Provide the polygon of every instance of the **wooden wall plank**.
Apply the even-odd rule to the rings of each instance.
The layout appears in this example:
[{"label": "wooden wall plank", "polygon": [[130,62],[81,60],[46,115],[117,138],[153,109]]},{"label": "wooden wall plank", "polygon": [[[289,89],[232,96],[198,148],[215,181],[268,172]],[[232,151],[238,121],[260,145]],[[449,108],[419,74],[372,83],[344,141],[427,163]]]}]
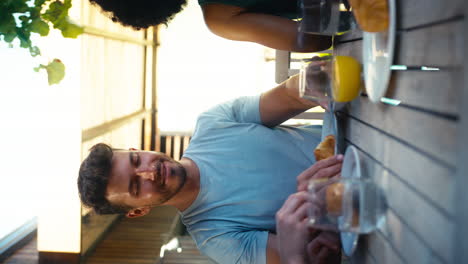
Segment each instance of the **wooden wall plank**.
[{"label": "wooden wall plank", "polygon": [[170,136],[166,136],[165,141],[165,151],[166,155],[171,156],[172,156],[172,138],[174,137]]},{"label": "wooden wall plank", "polygon": [[[396,0],[397,8],[396,12],[397,16],[397,27],[398,31],[403,31],[410,30],[416,27],[426,26],[429,24],[443,23],[444,21],[448,21],[460,19],[463,14],[463,0],[450,0],[446,1],[438,0]],[[359,28],[356,29],[338,37],[337,40],[339,42],[362,38],[362,33]]]},{"label": "wooden wall plank", "polygon": [[[467,181],[466,175],[461,176],[459,167],[461,162],[465,166],[467,158],[462,162],[457,148],[460,144],[460,135],[468,134],[459,128],[459,120],[467,113],[462,102],[461,90],[466,86],[464,82],[464,53],[465,47],[463,30],[466,23],[463,16],[465,9],[463,0],[442,1],[438,0],[397,0],[398,5],[397,12],[397,42],[393,64],[413,66],[430,66],[440,68],[438,72],[410,71],[393,71],[386,97],[393,98],[403,102],[398,108],[380,104],[373,104],[365,97],[361,97],[350,104],[343,114],[347,121],[345,134],[347,142],[356,145],[362,152],[367,154],[366,163],[379,177],[379,183],[385,188],[390,208],[387,214],[387,222],[379,233],[369,236],[366,247],[370,252],[357,259],[361,260],[369,255],[374,257],[377,263],[394,263],[398,261],[404,263],[461,263],[467,259],[466,243],[461,245],[460,240],[465,240],[466,232],[462,234],[455,229],[456,223],[463,226],[466,221],[466,192],[461,190]],[[334,55],[350,55],[362,61],[362,43],[359,30],[337,39]],[[461,201],[457,203],[453,195],[456,190]],[[454,262],[454,255],[458,260]]]},{"label": "wooden wall plank", "polygon": [[[156,127],[155,136],[155,147],[154,151],[161,152],[163,146],[162,137],[159,129],[157,128]],[[164,143],[165,145],[165,142]]]},{"label": "wooden wall plank", "polygon": [[[375,159],[387,168],[391,168],[392,172],[396,174],[416,191],[420,193],[425,199],[429,201],[443,213],[449,215],[454,215],[455,211],[451,194],[454,189],[453,175],[455,170],[440,166],[427,156],[423,155],[413,148],[410,148],[402,142],[390,138],[382,132],[372,129],[356,120],[348,119],[346,135],[347,140],[352,142],[367,153],[371,153]],[[408,165],[404,166],[401,164],[408,164],[409,161],[417,166]]]},{"label": "wooden wall plank", "polygon": [[391,210],[389,210],[386,215],[387,223],[382,231],[390,242],[392,244],[399,249],[399,253],[401,254],[403,259],[408,263],[444,263],[440,256],[434,254],[434,252],[428,248],[414,232],[408,226],[401,222],[399,217]]},{"label": "wooden wall plank", "polygon": [[357,247],[355,251],[351,257],[344,256],[345,261],[349,261],[347,262],[341,262],[344,264],[379,264],[375,258],[368,250],[369,238],[372,234],[370,235],[362,235],[359,237]]},{"label": "wooden wall plank", "polygon": [[[462,263],[467,261],[468,257],[468,224],[468,196],[466,190],[466,186],[468,186],[468,132],[468,83],[465,77],[459,80],[458,84],[462,89],[459,94],[461,104],[460,109],[460,120],[458,129],[457,152],[457,170],[455,174],[455,178],[456,188],[454,192],[455,199],[454,200],[457,213],[455,220],[457,231],[454,237],[454,242],[453,253],[455,257],[454,263]],[[462,50],[464,55],[463,59],[466,60],[466,54],[468,54],[468,20],[465,19],[464,24],[464,30],[460,32],[464,35]],[[468,4],[465,3],[464,7],[462,9],[466,15],[468,12]],[[468,68],[464,66],[462,71],[465,76],[468,76]]]},{"label": "wooden wall plank", "polygon": [[[462,31],[462,21],[454,21],[456,22],[446,23],[432,27],[419,29],[397,36],[398,44],[394,60],[394,64],[399,65],[422,66],[434,66],[439,67],[442,71],[393,71],[392,76],[386,96],[392,98],[402,101],[405,104],[442,113],[452,114],[456,116],[458,112],[458,93],[460,86],[456,85],[457,81],[462,78],[461,71],[463,63],[463,58],[461,50],[463,36],[458,33]],[[362,62],[362,41],[354,41],[337,45],[334,53],[337,55],[348,55],[352,56]]]},{"label": "wooden wall plank", "polygon": [[381,264],[405,264],[404,260],[402,259],[391,245],[379,231],[369,235],[368,234],[367,241],[369,253],[368,254],[372,255],[376,263]]},{"label": "wooden wall plank", "polygon": [[421,112],[398,106],[397,107],[380,104],[376,105],[372,103],[366,98],[361,97],[353,101],[349,106],[349,111],[354,118],[361,120],[365,120],[366,123],[376,128],[394,136],[409,145],[417,149],[433,159],[434,162],[438,162],[442,166],[452,168],[455,164],[456,157],[455,153],[456,141],[456,122]]},{"label": "wooden wall plank", "polygon": [[190,140],[190,136],[184,136],[183,139],[183,148],[182,155],[188,147],[189,145]]},{"label": "wooden wall plank", "polygon": [[[411,256],[407,258],[414,258],[412,251],[405,251],[409,248],[404,244],[411,244],[416,238],[431,251],[428,251],[419,257],[427,258],[435,251],[435,256],[444,261],[450,262],[451,259],[452,237],[454,233],[454,225],[453,220],[447,215],[434,207],[432,203],[428,202],[427,198],[414,191],[414,186],[409,185],[406,181],[401,181],[402,177],[389,169],[378,163],[377,158],[372,156],[374,152],[370,154],[360,151],[363,162],[370,175],[373,175],[375,180],[385,191],[389,208],[397,218],[392,216],[387,218],[391,220],[386,223],[384,234],[394,240],[395,232],[400,228],[406,228],[401,233],[405,233],[409,236],[411,231],[417,237],[406,238],[410,241],[395,240],[395,247],[399,250],[402,255]],[[354,120],[350,120],[349,129],[349,135],[358,135],[358,140],[352,143],[360,148],[359,143],[370,141],[369,145],[380,141],[380,148],[387,152],[386,155],[391,158],[401,155],[399,152],[388,152],[388,146],[392,146],[395,143],[392,138],[386,138],[378,135],[373,139],[372,129]],[[451,197],[451,191],[445,195]],[[432,186],[433,190],[439,186]],[[399,166],[405,166],[403,162]],[[355,140],[357,136],[352,136]],[[420,251],[425,248],[419,248]]]},{"label": "wooden wall plank", "polygon": [[[446,232],[447,230],[443,228],[436,230],[424,231],[431,226],[446,226],[453,228],[453,224],[448,217],[436,210],[407,185],[389,171],[373,160],[368,155],[361,152],[361,157],[366,165],[366,169],[374,176],[376,181],[383,188],[386,195],[389,208],[386,215],[386,221],[381,230],[382,234],[393,247],[398,249],[398,254],[408,263],[427,263],[427,260],[434,257],[440,262],[442,262],[442,253],[434,254],[440,245],[450,248],[450,244],[451,232]],[[412,206],[408,206],[408,201],[411,201]],[[442,248],[439,250],[445,250],[448,248]],[[432,239],[438,240],[435,243]],[[444,243],[449,240],[448,244]]]},{"label": "wooden wall plank", "polygon": [[172,156],[175,160],[179,160],[181,156],[181,150],[180,152],[181,146],[181,136],[173,136],[173,156]]},{"label": "wooden wall plank", "polygon": [[428,24],[449,19],[463,14],[463,0],[397,0],[397,6],[398,28],[403,28],[405,29],[426,24]]},{"label": "wooden wall plank", "polygon": [[458,99],[457,95],[460,87],[456,85],[456,80],[460,79],[460,70],[463,63],[463,57],[460,48],[462,37],[459,33],[462,28],[462,24],[459,20],[455,22],[448,23],[409,32],[398,36],[399,43],[394,63],[400,65],[433,66],[440,68],[442,70],[437,72],[431,71],[399,71],[395,74],[394,82],[389,90],[391,97],[412,105],[440,112],[456,115],[458,112]]}]

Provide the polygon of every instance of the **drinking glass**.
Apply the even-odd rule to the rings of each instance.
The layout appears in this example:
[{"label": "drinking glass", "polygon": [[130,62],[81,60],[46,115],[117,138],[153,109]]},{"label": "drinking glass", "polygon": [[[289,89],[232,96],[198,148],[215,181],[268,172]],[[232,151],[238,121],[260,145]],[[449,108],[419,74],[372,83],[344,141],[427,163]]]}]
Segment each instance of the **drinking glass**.
[{"label": "drinking glass", "polygon": [[309,61],[301,65],[301,68],[299,74],[299,93],[300,97],[319,103],[322,107],[327,108],[329,103],[332,99],[331,88],[332,80],[331,82],[332,74],[332,60],[330,55],[325,57],[314,57]]},{"label": "drinking glass", "polygon": [[381,226],[383,222],[386,209],[386,204],[384,199],[383,192],[376,184],[369,179],[357,178],[341,178],[335,177],[330,179],[326,178],[316,179],[312,179],[309,184],[308,189],[311,206],[309,210],[309,225],[314,228],[322,230],[347,232],[351,232],[361,234],[366,234],[375,230]]},{"label": "drinking glass", "polygon": [[344,33],[355,27],[356,23],[354,22],[354,18],[346,1],[338,0],[299,0],[299,11],[301,18],[298,29],[300,33],[311,34],[328,35],[330,36]]},{"label": "drinking glass", "polygon": [[353,57],[347,56],[325,56],[323,57],[315,57],[304,63],[301,67],[299,74],[299,94],[301,97],[318,103],[326,109],[330,102],[349,102],[358,96],[361,88],[361,66]]}]

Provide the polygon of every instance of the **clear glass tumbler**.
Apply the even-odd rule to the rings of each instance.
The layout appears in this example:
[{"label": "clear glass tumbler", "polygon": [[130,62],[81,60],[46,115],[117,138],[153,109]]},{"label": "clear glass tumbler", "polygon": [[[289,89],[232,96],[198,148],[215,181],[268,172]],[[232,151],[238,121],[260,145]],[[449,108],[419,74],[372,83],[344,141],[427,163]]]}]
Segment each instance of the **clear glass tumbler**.
[{"label": "clear glass tumbler", "polygon": [[353,100],[359,95],[361,88],[361,67],[358,61],[352,57],[348,56],[326,56],[322,57],[315,57],[302,64],[299,74],[299,94],[302,98],[319,103],[323,107],[327,109],[331,102],[345,103]]},{"label": "clear glass tumbler", "polygon": [[326,35],[330,36],[344,33],[355,27],[355,20],[347,2],[340,0],[299,0],[299,10],[301,18],[298,29],[300,33]]},{"label": "clear glass tumbler", "polygon": [[300,97],[316,102],[326,109],[328,108],[329,104],[332,100],[332,67],[333,65],[331,56],[326,56],[324,57],[315,57],[306,63],[302,64],[299,74],[299,93]]},{"label": "clear glass tumbler", "polygon": [[312,179],[309,184],[308,189],[310,200],[312,205],[309,210],[309,223],[311,227],[322,230],[351,232],[362,234],[370,233],[380,227],[385,219],[386,205],[383,192],[376,184],[369,179],[355,178],[337,178],[335,177],[330,179],[326,178],[318,179]]}]

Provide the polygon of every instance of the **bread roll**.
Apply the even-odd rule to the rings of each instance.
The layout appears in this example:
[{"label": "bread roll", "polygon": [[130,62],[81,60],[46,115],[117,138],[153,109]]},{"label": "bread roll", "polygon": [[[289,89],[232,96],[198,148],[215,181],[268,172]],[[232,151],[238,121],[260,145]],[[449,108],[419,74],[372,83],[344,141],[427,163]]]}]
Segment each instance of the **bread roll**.
[{"label": "bread roll", "polygon": [[388,0],[348,0],[351,6],[355,17],[360,27],[363,31],[370,32],[378,32],[387,30],[389,23],[389,17]]},{"label": "bread roll", "polygon": [[325,137],[325,139],[315,148],[314,153],[316,161],[317,161],[331,157],[336,154],[335,153],[335,138],[333,135],[329,135]]}]

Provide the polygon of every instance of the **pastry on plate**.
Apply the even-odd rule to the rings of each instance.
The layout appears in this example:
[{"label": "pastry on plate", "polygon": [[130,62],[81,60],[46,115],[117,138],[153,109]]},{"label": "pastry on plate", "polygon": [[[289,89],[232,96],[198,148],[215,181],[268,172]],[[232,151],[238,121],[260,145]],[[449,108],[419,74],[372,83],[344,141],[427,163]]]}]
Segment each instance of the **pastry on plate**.
[{"label": "pastry on plate", "polygon": [[316,161],[317,161],[331,157],[336,154],[335,153],[335,146],[336,142],[335,137],[334,135],[327,135],[324,140],[315,148],[314,153]]},{"label": "pastry on plate", "polygon": [[354,15],[358,24],[363,31],[370,32],[379,32],[387,30],[389,25],[389,15],[388,0],[349,0]]},{"label": "pastry on plate", "polygon": [[339,182],[331,184],[327,187],[326,192],[326,204],[327,212],[330,213],[340,215],[341,213],[342,207],[343,185],[343,184]]}]

